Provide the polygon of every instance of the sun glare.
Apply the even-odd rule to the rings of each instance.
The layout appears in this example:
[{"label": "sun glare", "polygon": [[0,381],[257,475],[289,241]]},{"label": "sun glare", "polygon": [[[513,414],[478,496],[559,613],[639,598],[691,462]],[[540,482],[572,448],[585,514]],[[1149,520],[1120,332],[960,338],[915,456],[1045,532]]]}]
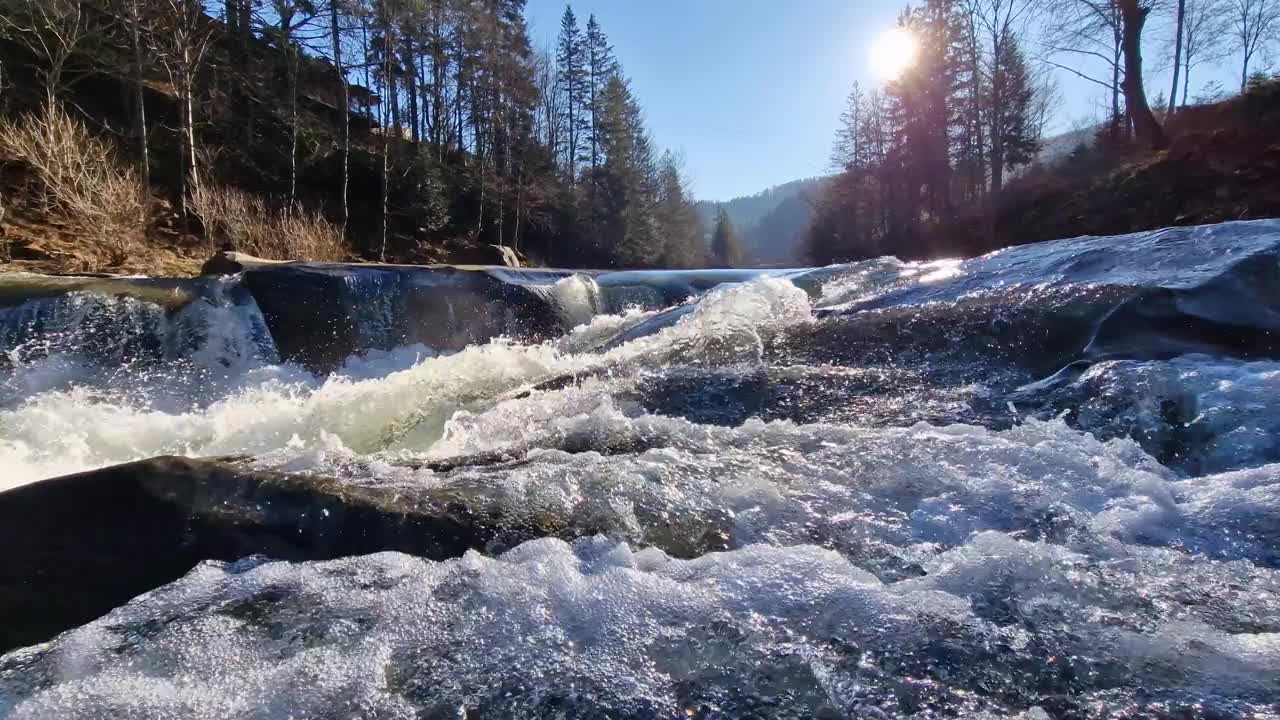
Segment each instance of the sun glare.
[{"label": "sun glare", "polygon": [[893,28],[881,34],[870,47],[870,62],[877,75],[884,80],[895,80],[916,62],[918,51],[918,43],[913,33],[901,28]]}]

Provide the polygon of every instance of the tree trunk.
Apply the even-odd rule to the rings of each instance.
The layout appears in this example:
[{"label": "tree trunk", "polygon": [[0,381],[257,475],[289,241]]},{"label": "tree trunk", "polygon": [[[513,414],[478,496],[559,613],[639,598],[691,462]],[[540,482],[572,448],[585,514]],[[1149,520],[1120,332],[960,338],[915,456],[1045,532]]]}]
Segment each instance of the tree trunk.
[{"label": "tree trunk", "polygon": [[[239,41],[236,45],[236,68],[241,75],[240,84],[247,84],[249,80],[248,58],[249,54],[249,42],[252,24],[252,9],[248,0],[238,0],[238,8],[240,15],[237,27]],[[242,85],[238,85],[237,95],[243,120],[244,144],[244,149],[250,152],[253,142],[254,130],[253,103],[249,93]]]},{"label": "tree trunk", "polygon": [[289,76],[288,89],[290,100],[290,130],[291,140],[289,168],[290,166],[289,212],[291,212],[296,202],[297,194],[297,183],[298,135],[298,112],[297,71],[298,60],[295,53],[290,48],[288,55],[290,59],[287,71]]},{"label": "tree trunk", "polygon": [[1141,34],[1150,9],[1139,7],[1138,0],[1117,0],[1123,16],[1123,33],[1122,38],[1125,67],[1124,88],[1127,111],[1132,121],[1137,140],[1152,149],[1161,149],[1167,146],[1167,137],[1148,105],[1143,84],[1141,46]]},{"label": "tree trunk", "polygon": [[199,191],[199,173],[196,165],[192,95],[193,91],[192,81],[189,75],[188,65],[184,62],[179,72],[180,129],[180,183],[179,204],[183,233],[189,232],[189,207],[188,196]]},{"label": "tree trunk", "polygon": [[373,89],[371,77],[371,63],[367,61],[369,57],[368,22],[362,19],[361,24],[361,44],[362,56],[365,60],[362,64],[364,68],[364,85],[367,99],[365,105],[366,117],[371,127],[374,123],[373,101],[370,95]]},{"label": "tree trunk", "polygon": [[294,16],[291,6],[286,6],[279,18],[279,35],[278,40],[288,99],[290,140],[289,157],[289,182],[287,212],[291,212],[296,201],[297,177],[298,120],[297,107],[297,68],[299,61],[296,51],[292,44],[292,35]]},{"label": "tree trunk", "polygon": [[1169,96],[1167,112],[1171,117],[1176,111],[1176,99],[1178,94],[1183,44],[1185,9],[1186,0],[1178,0],[1175,27],[1175,51],[1173,63],[1172,82],[1172,88]]},{"label": "tree trunk", "polygon": [[429,99],[427,93],[428,82],[426,72],[426,55],[424,49],[419,52],[416,61],[418,78],[417,83],[420,106],[419,111],[419,123],[418,138],[419,142],[427,142],[430,136],[429,124]]},{"label": "tree trunk", "polygon": [[982,89],[980,59],[976,30],[971,27],[969,31],[971,35],[969,49],[971,66],[970,71],[973,78],[973,100],[971,109],[972,115],[971,120],[974,133],[976,146],[974,154],[976,162],[976,182],[973,182],[978,198],[985,194],[986,186],[986,167],[982,117],[981,96]]},{"label": "tree trunk", "polygon": [[438,4],[433,7],[431,29],[431,75],[432,81],[430,90],[431,96],[431,139],[436,148],[438,162],[443,162],[443,152],[445,143],[447,106],[445,92],[445,78],[447,70],[447,57],[443,48],[442,27],[440,18],[441,10]]},{"label": "tree trunk", "polygon": [[1184,58],[1184,70],[1182,74],[1182,81],[1183,85],[1182,92],[1182,100],[1181,104],[1185,107],[1188,103],[1189,91],[1189,83],[1191,67],[1190,63],[1191,57]]},{"label": "tree trunk", "polygon": [[[389,156],[390,136],[394,102],[390,102],[384,97],[382,116],[383,121],[381,150],[380,199],[380,243],[379,258],[380,262],[386,262],[386,254],[388,235]],[[394,82],[391,77],[390,44],[387,40],[390,36],[390,26],[385,1],[377,3],[384,39],[382,56],[384,96],[388,95],[385,89],[389,86],[394,93]]]},{"label": "tree trunk", "polygon": [[132,70],[136,104],[134,118],[135,126],[134,130],[139,144],[139,167],[144,188],[150,188],[150,166],[143,75],[143,59],[142,52],[139,4],[140,0],[131,0],[129,7],[133,57]]},{"label": "tree trunk", "polygon": [[518,251],[520,248],[520,236],[522,216],[524,209],[524,182],[521,177],[523,170],[517,176],[517,187],[515,205],[514,226],[512,240],[512,247]]},{"label": "tree trunk", "polygon": [[331,39],[334,65],[336,70],[340,102],[339,107],[342,118],[341,143],[341,177],[339,210],[340,216],[340,226],[345,236],[349,210],[348,205],[350,139],[350,108],[349,89],[342,60],[340,24],[337,0],[330,0]]},{"label": "tree trunk", "polygon": [[1112,114],[1110,120],[1109,134],[1112,141],[1118,140],[1120,136],[1121,124],[1120,99],[1121,85],[1120,75],[1122,43],[1117,43],[1113,51],[1111,97],[1112,95]]},{"label": "tree trunk", "polygon": [[1002,50],[999,40],[995,41],[993,49],[993,60],[991,90],[991,103],[989,109],[991,120],[990,134],[991,152],[990,164],[991,174],[991,189],[993,195],[999,193],[1003,186],[1004,156],[1004,136],[1001,120],[1003,112],[1003,104],[1000,89],[1000,66]]},{"label": "tree trunk", "polygon": [[417,77],[414,45],[411,37],[407,33],[404,40],[405,46],[405,91],[408,96],[409,104],[409,122],[411,139],[416,148],[420,141],[419,126],[419,111]]},{"label": "tree trunk", "polygon": [[477,216],[476,235],[477,240],[481,239],[483,231],[485,203],[486,201],[486,161],[482,153],[479,159],[480,185],[479,202],[479,208]]},{"label": "tree trunk", "polygon": [[[400,84],[396,77],[391,74],[392,64],[390,58],[387,59],[387,73],[384,79],[388,88],[390,107],[390,128],[394,128],[394,134],[397,138],[401,137],[402,123],[400,111],[400,98],[399,96]],[[390,47],[385,51],[390,55]]]},{"label": "tree trunk", "polygon": [[194,135],[194,113],[193,96],[194,92],[193,81],[189,81],[183,97],[185,125],[184,131],[191,183],[190,192],[200,192],[200,174],[196,154],[196,143]]}]

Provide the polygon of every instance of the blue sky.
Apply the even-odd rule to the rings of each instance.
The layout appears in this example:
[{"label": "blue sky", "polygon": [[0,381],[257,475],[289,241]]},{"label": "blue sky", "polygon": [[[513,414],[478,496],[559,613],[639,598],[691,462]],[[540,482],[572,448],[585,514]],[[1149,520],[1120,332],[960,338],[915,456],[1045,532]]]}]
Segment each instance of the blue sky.
[{"label": "blue sky", "polygon": [[[582,26],[593,12],[608,35],[645,111],[646,120],[658,146],[683,152],[688,175],[698,199],[723,200],[754,193],[779,183],[825,173],[838,118],[853,81],[872,88],[880,81],[867,64],[867,49],[878,34],[893,26],[904,0],[578,0],[572,4]],[[1066,102],[1054,129],[1069,129],[1073,122],[1096,115],[1101,95],[1097,88],[1059,73]],[[529,0],[527,12],[533,41],[541,47],[553,44],[565,5],[564,0]],[[1192,95],[1209,75],[1230,80],[1231,73],[1204,70],[1192,79]],[[1169,84],[1168,74],[1152,73],[1148,80],[1151,95]]]}]

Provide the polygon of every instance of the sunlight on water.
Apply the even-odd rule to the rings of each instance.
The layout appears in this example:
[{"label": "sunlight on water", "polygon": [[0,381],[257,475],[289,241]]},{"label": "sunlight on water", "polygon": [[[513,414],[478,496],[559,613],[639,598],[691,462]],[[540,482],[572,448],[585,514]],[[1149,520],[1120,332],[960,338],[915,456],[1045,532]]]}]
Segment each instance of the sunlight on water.
[{"label": "sunlight on water", "polygon": [[[436,717],[755,717],[1246,718],[1274,716],[1280,684],[1280,365],[1268,334],[1274,290],[1248,273],[1280,254],[1280,225],[1252,223],[1016,248],[973,260],[905,263],[889,258],[714,287],[705,296],[665,310],[608,307],[605,280],[571,275],[536,290],[566,332],[531,344],[499,337],[450,354],[424,344],[380,347],[402,310],[384,296],[358,316],[368,348],[325,375],[280,360],[256,308],[231,282],[179,309],[161,310],[136,298],[73,294],[0,310],[6,361],[0,367],[0,481],[4,486],[159,454],[253,455],[252,465],[441,498],[496,539],[538,528],[540,539],[481,548],[439,563],[392,552],[325,562],[204,562],[184,577],[54,641],[0,657],[0,717]],[[1098,358],[1085,352],[1121,303],[1147,325],[1114,329],[1154,346]]]}]

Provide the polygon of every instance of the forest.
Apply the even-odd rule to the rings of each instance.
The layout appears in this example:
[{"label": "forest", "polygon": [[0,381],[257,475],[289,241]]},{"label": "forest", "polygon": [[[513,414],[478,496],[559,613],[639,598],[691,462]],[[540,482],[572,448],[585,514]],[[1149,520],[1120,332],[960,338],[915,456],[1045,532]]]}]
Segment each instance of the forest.
[{"label": "forest", "polygon": [[[28,263],[32,269],[150,272],[174,257],[175,271],[220,248],[271,258],[432,263],[495,263],[515,257],[528,264],[568,267],[700,267],[804,261],[822,263],[891,254],[906,258],[968,255],[1027,241],[1280,214],[1280,90],[1262,70],[1280,47],[1280,0],[925,0],[902,9],[897,24],[919,48],[912,64],[882,87],[852,87],[834,145],[832,175],[738,230],[714,204],[694,202],[680,152],[665,151],[646,128],[643,109],[601,23],[565,7],[554,42],[535,47],[520,0],[0,0],[0,263]],[[1061,124],[1060,76],[1078,77],[1102,97],[1106,115],[1088,138],[1054,166],[1038,162],[1048,129]],[[1193,75],[1220,61],[1238,68],[1240,96],[1224,102],[1190,96]],[[1153,67],[1172,68],[1172,84],[1150,93],[1143,80]]]},{"label": "forest", "polygon": [[[423,262],[487,261],[491,245],[512,248],[534,263],[572,267],[693,267],[711,263],[678,154],[659,150],[603,27],[565,7],[555,47],[537,48],[530,41],[521,0],[0,0],[0,145],[8,219],[48,215],[82,242],[94,237],[103,248],[76,246],[86,270],[119,267],[155,243],[244,250],[267,257]],[[7,233],[10,257],[71,252]]]},{"label": "forest", "polygon": [[[918,41],[918,57],[899,77],[877,89],[852,88],[833,146],[833,177],[816,203],[805,239],[808,258],[817,263],[890,255],[913,258],[976,254],[1007,245],[1085,234],[1110,234],[1171,225],[1270,216],[1280,213],[1280,123],[1280,90],[1260,62],[1280,36],[1280,2],[1269,0],[929,0],[902,11],[897,24]],[[1063,162],[1045,168],[1034,162],[1063,99],[1055,76],[1061,72],[1079,78],[1105,97],[1106,114],[1089,143],[1080,143]],[[1236,64],[1240,96],[1227,102],[1189,97],[1192,72],[1218,60]],[[1143,75],[1157,62],[1172,70],[1172,85],[1149,98]],[[1150,30],[1158,21],[1171,29],[1167,49],[1150,39]]]}]

